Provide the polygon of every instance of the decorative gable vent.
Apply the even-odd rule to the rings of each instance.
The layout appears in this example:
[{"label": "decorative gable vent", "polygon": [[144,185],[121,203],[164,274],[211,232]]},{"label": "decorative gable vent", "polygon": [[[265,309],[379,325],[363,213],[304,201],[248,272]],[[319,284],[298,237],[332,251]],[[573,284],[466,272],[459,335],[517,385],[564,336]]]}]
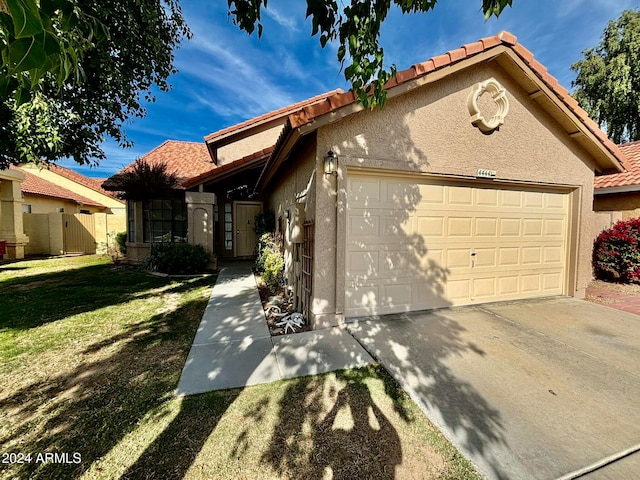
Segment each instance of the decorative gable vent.
[{"label": "decorative gable vent", "polygon": [[[467,104],[469,112],[471,116],[471,123],[481,131],[486,134],[490,134],[504,124],[504,120],[509,110],[509,105],[505,90],[494,77],[485,81],[475,84],[472,89],[468,97]],[[496,110],[494,114],[487,119],[478,105],[478,100],[485,92],[489,95],[495,104]]]}]

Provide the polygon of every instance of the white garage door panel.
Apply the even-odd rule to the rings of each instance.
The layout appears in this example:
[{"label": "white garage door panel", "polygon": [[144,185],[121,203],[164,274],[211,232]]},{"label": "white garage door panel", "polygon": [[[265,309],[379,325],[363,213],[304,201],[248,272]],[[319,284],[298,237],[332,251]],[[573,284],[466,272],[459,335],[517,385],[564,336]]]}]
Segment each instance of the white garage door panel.
[{"label": "white garage door panel", "polygon": [[348,185],[345,312],[347,316],[403,311],[559,294],[564,291],[567,242],[569,195],[559,192],[476,187],[417,182],[411,179],[350,174]]}]

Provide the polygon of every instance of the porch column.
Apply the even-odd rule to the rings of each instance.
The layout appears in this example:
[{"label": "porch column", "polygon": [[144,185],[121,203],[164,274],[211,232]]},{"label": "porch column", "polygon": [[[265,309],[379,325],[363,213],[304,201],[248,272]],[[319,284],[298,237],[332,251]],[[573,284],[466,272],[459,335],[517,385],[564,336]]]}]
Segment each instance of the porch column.
[{"label": "porch column", "polygon": [[187,205],[188,221],[188,242],[195,245],[198,244],[203,246],[205,250],[212,257],[212,263],[211,268],[217,268],[217,261],[214,251],[214,212],[213,208],[216,203],[216,196],[214,193],[202,192],[185,192],[185,200]]},{"label": "porch column", "polygon": [[22,200],[21,184],[24,180],[24,174],[17,170],[11,170],[7,169],[0,172],[0,240],[7,242],[5,258],[14,259],[19,259],[24,258],[24,251],[29,239],[24,233],[23,224]]}]

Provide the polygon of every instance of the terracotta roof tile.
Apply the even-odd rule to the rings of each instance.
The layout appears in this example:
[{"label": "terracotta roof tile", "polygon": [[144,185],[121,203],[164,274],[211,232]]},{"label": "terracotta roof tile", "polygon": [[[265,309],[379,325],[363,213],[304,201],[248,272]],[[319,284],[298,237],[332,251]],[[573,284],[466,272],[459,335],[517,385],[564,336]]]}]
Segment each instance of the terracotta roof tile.
[{"label": "terracotta roof tile", "polygon": [[513,49],[526,64],[530,65],[534,58],[534,54],[525,47],[520,44],[515,44],[513,45]]},{"label": "terracotta roof tile", "polygon": [[[500,35],[494,35],[496,36],[482,38],[480,41],[482,43],[483,47],[484,50],[488,50],[490,48],[501,44],[502,42]],[[516,42],[512,42],[511,45],[514,43]]]},{"label": "terracotta roof tile", "polygon": [[498,36],[503,44],[513,45],[512,46],[517,44],[517,37],[509,32],[507,31],[503,31],[498,34]]},{"label": "terracotta roof tile", "polygon": [[[192,178],[201,174],[212,170],[216,168],[211,159],[206,144],[201,142],[190,142],[171,140],[167,140],[159,146],[155,148],[140,158],[151,165],[163,162],[167,164],[167,173],[176,173],[179,188],[184,188],[183,184]],[[127,166],[114,175],[117,175],[125,171],[131,167],[131,165]]]},{"label": "terracotta roof tile", "polygon": [[466,55],[469,56],[482,52],[484,49],[482,42],[478,41],[476,42],[470,43],[463,46],[462,48],[465,49]]},{"label": "terracotta roof tile", "polygon": [[270,156],[274,149],[273,147],[269,147],[234,161],[234,162],[213,168],[198,175],[184,182],[183,185],[186,189],[203,182],[203,181],[213,179],[217,176],[235,169],[242,167],[242,166],[252,162],[258,164],[266,162],[267,158]]},{"label": "terracotta roof tile", "polygon": [[[433,59],[428,60],[428,61],[417,64],[412,67],[416,74],[416,77],[423,75],[432,71],[436,69]],[[406,81],[411,80],[414,78],[411,78]]]},{"label": "terracotta roof tile", "polygon": [[21,187],[23,193],[61,199],[73,202],[81,206],[90,206],[106,208],[105,206],[99,203],[49,181],[30,173],[28,170],[17,168],[25,174],[25,180],[22,182]]},{"label": "terracotta roof tile", "polygon": [[[504,46],[509,48],[519,56],[534,72],[566,105],[611,154],[625,167],[626,163],[625,156],[617,146],[608,140],[607,136],[602,132],[597,124],[590,119],[588,115],[569,94],[567,90],[559,85],[558,80],[548,73],[546,67],[536,60],[531,52],[517,42],[517,37],[508,32],[504,31],[497,35],[464,45],[460,49],[452,50],[446,54],[437,56],[427,61],[414,65],[408,69],[397,72],[396,76],[393,81],[385,85],[386,89],[411,81],[436,70],[499,46]],[[355,97],[349,102],[338,102],[331,99],[336,95],[329,95],[324,99],[320,99],[311,107],[305,107],[289,113],[288,119],[292,128],[300,127],[313,121],[316,117],[335,110],[355,101]]]},{"label": "terracotta roof tile", "polygon": [[640,185],[640,141],[633,142],[620,145],[618,147],[626,156],[629,165],[626,172],[597,176],[594,183],[596,190],[601,189],[615,187],[623,187],[627,186]]},{"label": "terracotta roof tile", "polygon": [[336,89],[285,107],[272,111],[229,127],[223,129],[210,134],[204,138],[206,142],[212,141],[219,137],[250,127],[254,125],[278,118],[284,117],[296,110],[303,108],[316,102],[324,100],[328,97],[344,93],[342,89]]},{"label": "terracotta roof tile", "polygon": [[443,66],[450,64],[451,62],[450,56],[448,54],[445,54],[437,56],[431,59],[436,69],[440,68]]},{"label": "terracotta roof tile", "polygon": [[49,164],[48,168],[52,171],[68,179],[80,184],[97,192],[118,200],[114,192],[105,191],[101,186],[105,179],[100,179],[88,177],[85,176],[68,168],[55,164]]},{"label": "terracotta roof tile", "polygon": [[454,62],[465,59],[467,55],[465,48],[457,48],[459,49],[452,50],[448,52],[449,57],[451,62]]}]

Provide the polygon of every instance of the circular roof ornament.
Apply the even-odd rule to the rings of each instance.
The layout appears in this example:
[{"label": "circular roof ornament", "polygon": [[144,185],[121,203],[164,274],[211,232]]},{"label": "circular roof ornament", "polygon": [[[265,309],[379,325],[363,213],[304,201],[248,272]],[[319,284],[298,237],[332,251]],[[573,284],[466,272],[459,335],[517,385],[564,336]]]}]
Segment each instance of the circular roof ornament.
[{"label": "circular roof ornament", "polygon": [[[468,109],[471,116],[471,123],[484,133],[489,134],[498,129],[503,124],[509,109],[509,105],[505,90],[493,77],[485,81],[475,84],[469,94],[467,102]],[[489,118],[484,117],[478,106],[478,99],[485,93],[490,95],[497,108],[496,112]]]}]

